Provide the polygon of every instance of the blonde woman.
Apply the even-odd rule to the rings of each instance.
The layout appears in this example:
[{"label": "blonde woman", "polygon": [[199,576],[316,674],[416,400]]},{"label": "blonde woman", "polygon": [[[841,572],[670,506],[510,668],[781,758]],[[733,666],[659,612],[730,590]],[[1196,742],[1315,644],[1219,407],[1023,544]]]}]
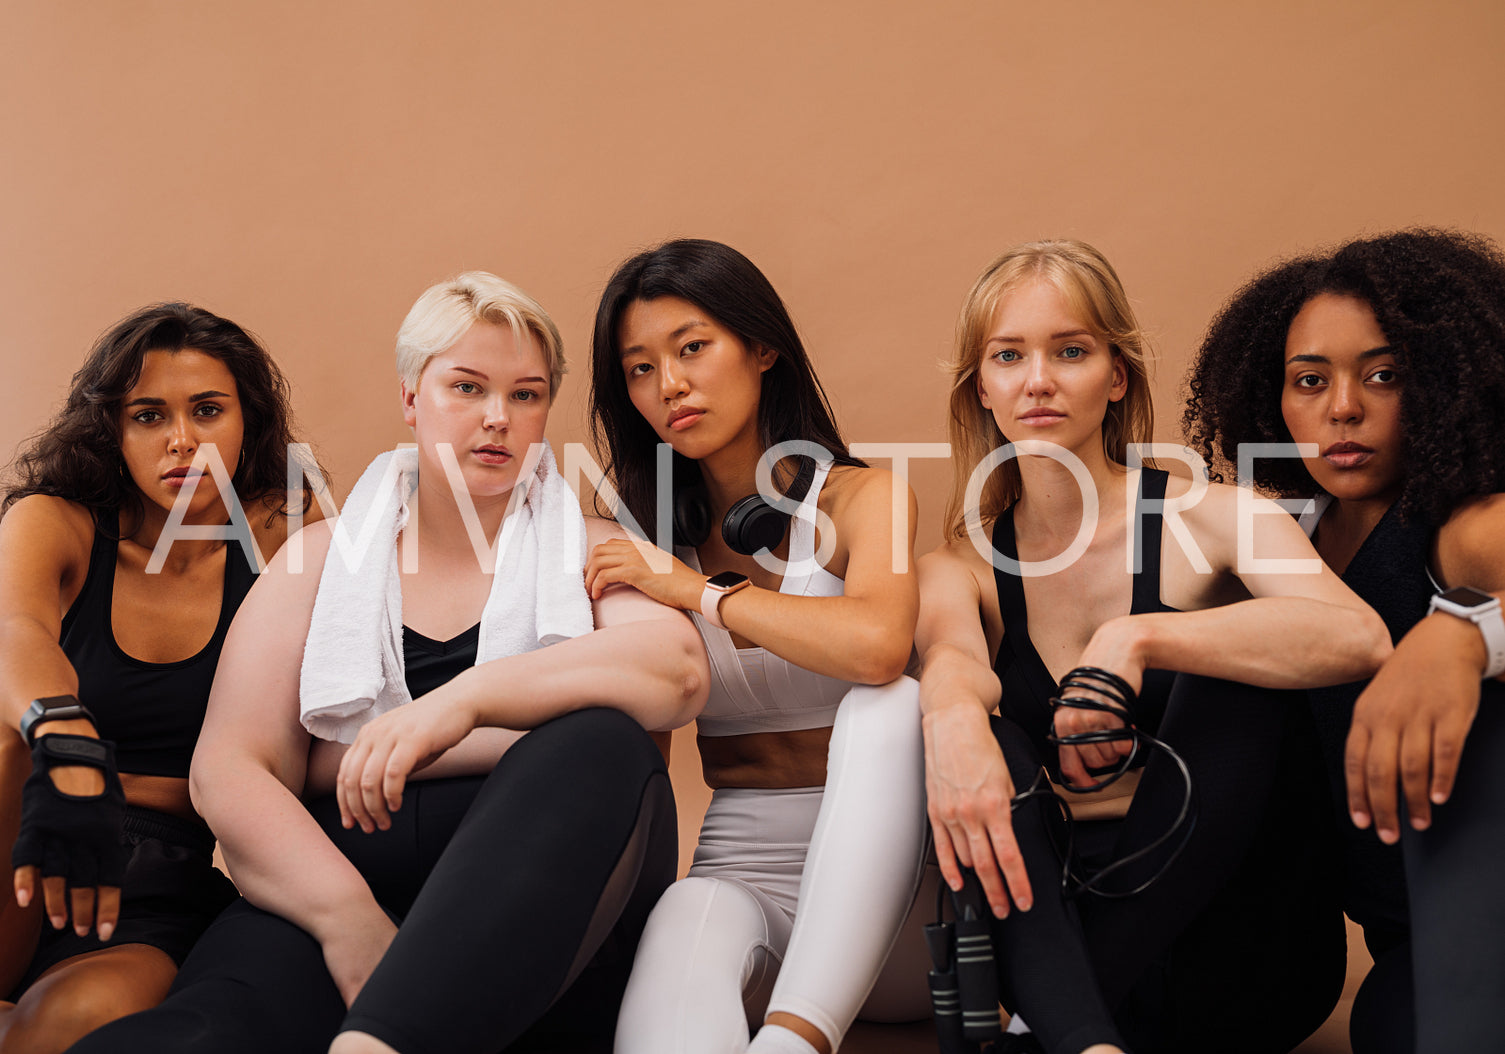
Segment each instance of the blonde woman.
[{"label": "blonde woman", "polygon": [[[1003,1002],[1035,1035],[1009,1043],[1059,1054],[1137,1049],[1286,1051],[1326,1017],[1342,985],[1344,937],[1324,858],[1300,856],[1329,823],[1299,704],[1278,690],[1349,681],[1372,672],[1389,651],[1379,619],[1319,563],[1294,520],[1265,507],[1245,523],[1260,559],[1287,561],[1271,571],[1239,559],[1239,494],[1224,486],[1194,494],[1192,482],[1131,462],[1129,445],[1151,439],[1146,343],[1114,269],[1096,249],[1077,241],[1019,245],[992,262],[968,294],[958,326],[950,420],[956,478],[948,519],[950,540],[920,562],[922,605],[919,628],[930,819],[943,874],[954,889],[975,872],[989,903]],[[967,486],[1001,461],[974,499]],[[1058,800],[1074,818],[1069,843]]]},{"label": "blonde woman", "polygon": [[[349,495],[336,528],[315,524],[274,558],[230,629],[191,777],[196,801],[215,832],[243,898],[217,919],[186,964],[165,1004],[88,1036],[76,1051],[283,1052],[366,1054],[609,1049],[617,1005],[646,912],[674,875],[676,832],[665,763],[645,729],[667,729],[691,719],[702,704],[708,672],[691,622],[628,588],[587,598],[582,575],[586,548],[619,535],[612,523],[583,520],[544,443],[544,427],[565,366],[557,330],[537,302],[493,275],[474,271],[428,290],[412,309],[398,337],[401,406],[417,447],[380,455]],[[497,546],[491,567],[476,544]]]}]

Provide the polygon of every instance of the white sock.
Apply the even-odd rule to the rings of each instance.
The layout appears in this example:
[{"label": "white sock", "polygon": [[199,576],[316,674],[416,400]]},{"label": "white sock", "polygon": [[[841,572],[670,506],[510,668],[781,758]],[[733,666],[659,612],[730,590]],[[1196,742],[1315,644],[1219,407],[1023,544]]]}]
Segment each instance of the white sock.
[{"label": "white sock", "polygon": [[1027,1034],[1032,1031],[1020,1015],[1016,1014],[1011,1017],[1006,1032],[1012,1034]]},{"label": "white sock", "polygon": [[817,1054],[817,1049],[795,1032],[783,1026],[772,1024],[766,1024],[761,1027],[748,1048],[748,1054]]}]

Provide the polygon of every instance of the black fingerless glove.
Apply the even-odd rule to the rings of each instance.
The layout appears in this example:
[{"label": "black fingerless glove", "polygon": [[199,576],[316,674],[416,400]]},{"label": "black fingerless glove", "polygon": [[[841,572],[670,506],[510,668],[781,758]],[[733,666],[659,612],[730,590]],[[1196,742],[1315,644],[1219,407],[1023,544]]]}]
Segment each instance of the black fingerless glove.
[{"label": "black fingerless glove", "polygon": [[[43,877],[64,876],[69,887],[121,886],[130,854],[121,837],[125,813],[125,799],[117,771],[112,742],[80,736],[55,733],[38,736],[32,749],[33,771],[23,786],[20,829],[12,851],[12,867],[38,866]],[[86,765],[102,770],[105,788],[101,794],[80,797],[63,793],[53,783],[49,770],[59,765]]]}]

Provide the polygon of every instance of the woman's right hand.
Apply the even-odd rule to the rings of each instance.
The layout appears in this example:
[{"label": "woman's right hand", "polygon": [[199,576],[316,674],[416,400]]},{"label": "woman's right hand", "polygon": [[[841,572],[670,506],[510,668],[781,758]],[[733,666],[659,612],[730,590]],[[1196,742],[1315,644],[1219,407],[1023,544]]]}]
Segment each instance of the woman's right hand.
[{"label": "woman's right hand", "polygon": [[332,928],[328,936],[320,941],[326,966],[347,1008],[351,1006],[389,947],[397,932],[397,927],[385,913],[373,903],[370,910],[364,911],[360,919],[346,922]]},{"label": "woman's right hand", "polygon": [[121,837],[126,803],[114,762],[113,745],[88,736],[51,732],[39,735],[32,749],[33,771],[23,787],[21,824],[12,853],[16,900],[24,907],[35,898],[39,877],[47,915],[55,930],[65,927],[71,910],[75,930],[81,937],[97,927],[101,940],[109,940],[118,919],[121,885],[129,856]]},{"label": "woman's right hand", "polygon": [[1029,878],[1013,832],[1011,808],[1015,790],[1005,759],[993,736],[986,713],[979,707],[955,705],[929,712],[924,719],[927,803],[939,865],[944,878],[953,891],[962,888],[961,867],[971,868],[977,874],[995,917],[1007,917],[1011,902],[1021,910],[1029,910],[1033,902]]}]

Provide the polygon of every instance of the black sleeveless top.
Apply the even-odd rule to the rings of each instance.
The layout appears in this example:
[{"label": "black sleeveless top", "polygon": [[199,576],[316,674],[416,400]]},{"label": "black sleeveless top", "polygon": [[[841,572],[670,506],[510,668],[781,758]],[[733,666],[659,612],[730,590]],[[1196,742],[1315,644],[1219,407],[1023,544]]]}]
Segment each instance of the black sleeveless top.
[{"label": "black sleeveless top", "polygon": [[480,625],[478,623],[447,641],[436,641],[403,625],[404,672],[406,685],[411,697],[416,699],[442,685],[476,663]]},{"label": "black sleeveless top", "polygon": [[169,663],[146,662],[127,655],[114,639],[111,617],[118,542],[108,534],[117,533],[118,520],[104,520],[97,524],[85,584],[64,618],[59,642],[78,676],[80,701],[92,712],[101,738],[114,741],[119,772],[186,778],[226,632],[256,577],[249,555],[238,542],[227,545],[220,612],[212,637],[202,650],[189,658]]},{"label": "black sleeveless top", "polygon": [[[1003,687],[999,713],[1015,722],[1028,734],[1052,779],[1061,782],[1058,751],[1045,740],[1053,721],[1049,701],[1059,688],[1029,637],[1027,611],[1022,579],[995,566],[994,573],[1004,633],[993,668]],[[1164,500],[1169,473],[1145,467],[1141,472],[1134,522],[1143,528],[1139,537],[1144,540],[1140,570],[1133,577],[1130,614],[1174,611],[1160,601],[1162,514],[1145,510],[1144,502]],[[1175,675],[1172,671],[1146,670],[1136,709],[1136,726],[1152,734],[1158,730]],[[1018,560],[1012,507],[999,516],[994,529],[992,547],[1001,555]]]},{"label": "black sleeveless top", "polygon": [[[1343,841],[1345,878],[1345,912],[1363,927],[1379,923],[1393,927],[1410,926],[1401,845],[1383,845],[1372,829],[1360,831],[1347,821],[1347,797],[1343,766],[1344,751],[1356,701],[1368,680],[1307,691],[1322,748]],[[1381,616],[1395,644],[1426,615],[1434,590],[1427,568],[1433,531],[1420,523],[1402,521],[1396,503],[1387,511],[1362,544],[1340,578]]]}]

